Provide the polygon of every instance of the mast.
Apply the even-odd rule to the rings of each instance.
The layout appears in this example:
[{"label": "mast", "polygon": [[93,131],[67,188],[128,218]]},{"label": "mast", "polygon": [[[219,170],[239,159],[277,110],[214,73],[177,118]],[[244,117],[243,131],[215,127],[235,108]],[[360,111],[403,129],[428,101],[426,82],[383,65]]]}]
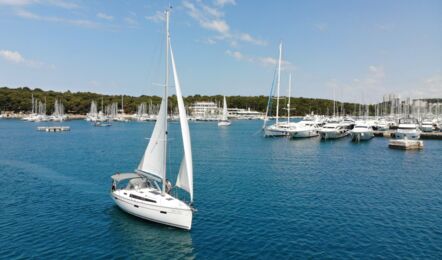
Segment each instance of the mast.
[{"label": "mast", "polygon": [[282,50],[282,41],[279,46],[279,53],[278,66],[277,83],[277,99],[276,116],[276,124],[278,124],[279,118],[279,108],[280,90],[280,74],[281,68]]},{"label": "mast", "polygon": [[34,102],[35,104],[33,93],[31,94],[32,96],[32,100],[31,98],[32,102],[32,112],[30,113],[34,114]]},{"label": "mast", "polygon": [[335,90],[333,87],[333,119],[335,116],[336,107],[335,94]]},{"label": "mast", "polygon": [[162,194],[164,195],[165,191],[167,167],[167,141],[168,131],[167,127],[168,127],[167,117],[168,113],[167,114],[168,104],[168,94],[167,90],[169,83],[169,54],[170,42],[169,23],[170,9],[165,10],[166,22],[166,65],[165,85],[164,88],[164,99],[166,111],[165,115],[166,119],[164,121],[164,129],[165,133],[164,148],[163,162],[164,168],[164,175],[163,173],[164,178],[162,181]]},{"label": "mast", "polygon": [[124,114],[124,98],[122,95],[121,100],[121,106],[122,114]]},{"label": "mast", "polygon": [[291,93],[291,78],[292,74],[290,72],[289,77],[289,90],[288,95],[287,112],[287,122],[289,125],[290,121],[290,109]]}]

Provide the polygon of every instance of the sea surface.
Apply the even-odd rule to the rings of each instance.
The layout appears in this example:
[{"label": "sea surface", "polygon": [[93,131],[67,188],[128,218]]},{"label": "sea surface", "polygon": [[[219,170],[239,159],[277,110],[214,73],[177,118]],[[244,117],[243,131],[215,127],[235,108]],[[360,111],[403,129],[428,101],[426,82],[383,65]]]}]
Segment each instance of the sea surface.
[{"label": "sea surface", "polygon": [[[365,259],[369,258],[396,259],[442,259],[442,141],[424,140],[425,148],[421,151],[401,151],[388,149],[388,139],[377,137],[368,142],[355,144],[348,138],[324,142],[316,138],[297,140],[262,137],[261,121],[234,121],[229,128],[218,128],[216,123],[190,123],[194,161],[194,191],[196,211],[191,232],[144,221],[123,212],[114,204],[109,195],[111,184],[110,176],[117,172],[133,172],[141,158],[153,127],[153,123],[115,123],[110,127],[95,127],[84,121],[72,121],[62,123],[71,127],[71,132],[49,133],[36,131],[37,125],[50,125],[54,123],[34,123],[15,120],[0,120],[0,258],[8,259],[25,258],[56,259],[126,258],[139,259],[227,259],[276,259],[280,258],[305,259]],[[179,123],[170,123],[169,179],[175,180],[182,154]]]}]

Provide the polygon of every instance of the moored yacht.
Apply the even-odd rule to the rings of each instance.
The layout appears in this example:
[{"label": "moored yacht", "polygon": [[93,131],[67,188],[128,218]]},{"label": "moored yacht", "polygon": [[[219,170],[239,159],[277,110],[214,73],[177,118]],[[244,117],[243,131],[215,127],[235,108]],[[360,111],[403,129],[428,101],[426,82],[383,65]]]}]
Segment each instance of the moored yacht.
[{"label": "moored yacht", "polygon": [[374,137],[374,134],[373,129],[371,125],[366,123],[365,121],[360,121],[362,122],[357,122],[352,130],[350,130],[350,134],[353,142],[354,141],[358,142],[360,141],[369,140]]},{"label": "moored yacht", "polygon": [[420,138],[421,130],[420,132],[419,127],[417,119],[411,118],[401,118],[403,119],[399,119],[399,122],[398,127],[395,133],[395,138],[398,139],[414,139],[416,140]]},{"label": "moored yacht", "polygon": [[338,123],[326,123],[319,131],[320,138],[325,140],[328,139],[336,139],[344,137],[348,135],[349,131],[346,126]]},{"label": "moored yacht", "polygon": [[[276,93],[277,91],[276,98],[276,120],[274,124],[267,126],[266,125],[269,107],[270,107],[270,101],[271,95],[269,98],[269,102],[267,108],[266,117],[264,120],[264,137],[275,137],[288,136],[291,128],[294,123],[290,122],[290,116],[289,118],[290,110],[290,102],[288,102],[288,115],[287,122],[279,122],[279,111],[280,89],[280,78],[281,70],[282,48],[282,43],[280,43],[279,48],[279,54],[277,74],[277,86]],[[289,90],[290,92],[291,75],[289,81]]]},{"label": "moored yacht", "polygon": [[421,127],[420,127],[423,132],[432,132],[436,129],[432,119],[429,119],[427,118],[423,120],[421,124]]}]

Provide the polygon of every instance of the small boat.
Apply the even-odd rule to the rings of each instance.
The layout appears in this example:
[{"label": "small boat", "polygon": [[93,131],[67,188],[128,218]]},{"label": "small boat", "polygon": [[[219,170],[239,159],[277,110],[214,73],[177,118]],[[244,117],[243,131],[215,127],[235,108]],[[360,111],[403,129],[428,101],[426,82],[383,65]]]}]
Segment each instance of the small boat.
[{"label": "small boat", "polygon": [[101,121],[97,121],[92,124],[96,127],[109,127],[113,125],[109,122]]},{"label": "small boat", "polygon": [[[177,72],[172,48],[170,44],[169,27],[169,9],[165,11],[166,28],[166,78],[164,86],[164,92],[154,129],[144,154],[138,166],[137,170],[133,173],[116,174],[112,176],[112,184],[111,197],[120,208],[126,212],[143,219],[174,227],[190,230],[192,225],[192,221],[194,208],[192,207],[193,197],[193,166],[191,145],[189,127],[180,85]],[[184,154],[181,162],[175,187],[170,183],[166,177],[168,138],[168,122],[167,118],[169,75],[169,57],[170,57],[173,71],[175,87],[179,113],[179,117]],[[188,203],[171,194],[171,190],[176,187],[188,192],[191,201]],[[120,187],[120,183],[127,180],[127,184]]]},{"label": "small boat", "polygon": [[432,132],[436,130],[435,124],[432,119],[427,118],[423,120],[421,124],[421,130],[424,132]]},{"label": "small boat", "polygon": [[226,98],[224,95],[223,104],[223,112],[221,120],[218,122],[218,126],[230,126],[232,121],[228,120],[228,114]]},{"label": "small boat", "polygon": [[326,123],[319,131],[320,138],[325,140],[330,139],[336,139],[344,137],[348,135],[349,134],[349,130],[347,129],[347,125],[343,125],[338,123]]},{"label": "small boat", "polygon": [[373,128],[372,126],[363,121],[359,122],[357,122],[352,130],[350,130],[350,134],[352,139],[352,141],[357,142],[362,141],[369,140],[374,137],[374,133]]},{"label": "small boat", "polygon": [[407,139],[416,140],[420,138],[421,131],[420,131],[417,119],[411,118],[400,118],[399,121],[398,127],[395,133],[395,138],[398,139]]}]

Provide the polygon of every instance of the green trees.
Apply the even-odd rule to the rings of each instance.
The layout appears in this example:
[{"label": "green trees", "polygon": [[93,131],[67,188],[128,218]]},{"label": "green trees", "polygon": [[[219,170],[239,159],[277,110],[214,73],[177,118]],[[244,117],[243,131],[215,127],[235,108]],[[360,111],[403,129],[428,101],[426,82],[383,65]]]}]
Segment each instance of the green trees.
[{"label": "green trees", "polygon": [[[117,101],[121,107],[121,96],[113,95],[101,95],[96,93],[86,92],[72,92],[68,91],[64,92],[46,91],[37,88],[33,90],[27,87],[17,88],[14,89],[5,87],[0,87],[0,111],[26,112],[31,110],[31,99],[32,95],[37,99],[47,103],[47,112],[52,114],[55,99],[58,98],[64,105],[67,113],[78,114],[86,114],[89,110],[92,99],[96,101],[99,109],[101,108],[101,99],[105,105],[110,104]],[[291,98],[291,115],[304,115],[312,112],[316,114],[333,114],[333,100],[306,98],[300,97],[298,98]],[[227,96],[228,107],[233,108],[242,108],[265,112],[268,100],[268,96]],[[124,95],[124,109],[126,113],[135,113],[137,110],[137,106],[143,102],[157,104],[161,103],[161,97],[157,96],[148,96],[144,95],[137,97]],[[212,101],[221,105],[223,96],[219,95],[209,96],[201,95],[185,96],[185,102],[187,106],[199,101]],[[344,103],[344,109],[346,114],[354,114],[358,105],[351,103]],[[288,99],[283,97],[280,101],[280,109],[279,114],[283,116],[287,115],[286,107]],[[176,107],[176,96],[169,96],[169,109]],[[276,103],[273,99],[271,113],[275,115]],[[336,107],[341,110],[341,103],[337,102]],[[374,107],[370,110],[374,113]]]}]

